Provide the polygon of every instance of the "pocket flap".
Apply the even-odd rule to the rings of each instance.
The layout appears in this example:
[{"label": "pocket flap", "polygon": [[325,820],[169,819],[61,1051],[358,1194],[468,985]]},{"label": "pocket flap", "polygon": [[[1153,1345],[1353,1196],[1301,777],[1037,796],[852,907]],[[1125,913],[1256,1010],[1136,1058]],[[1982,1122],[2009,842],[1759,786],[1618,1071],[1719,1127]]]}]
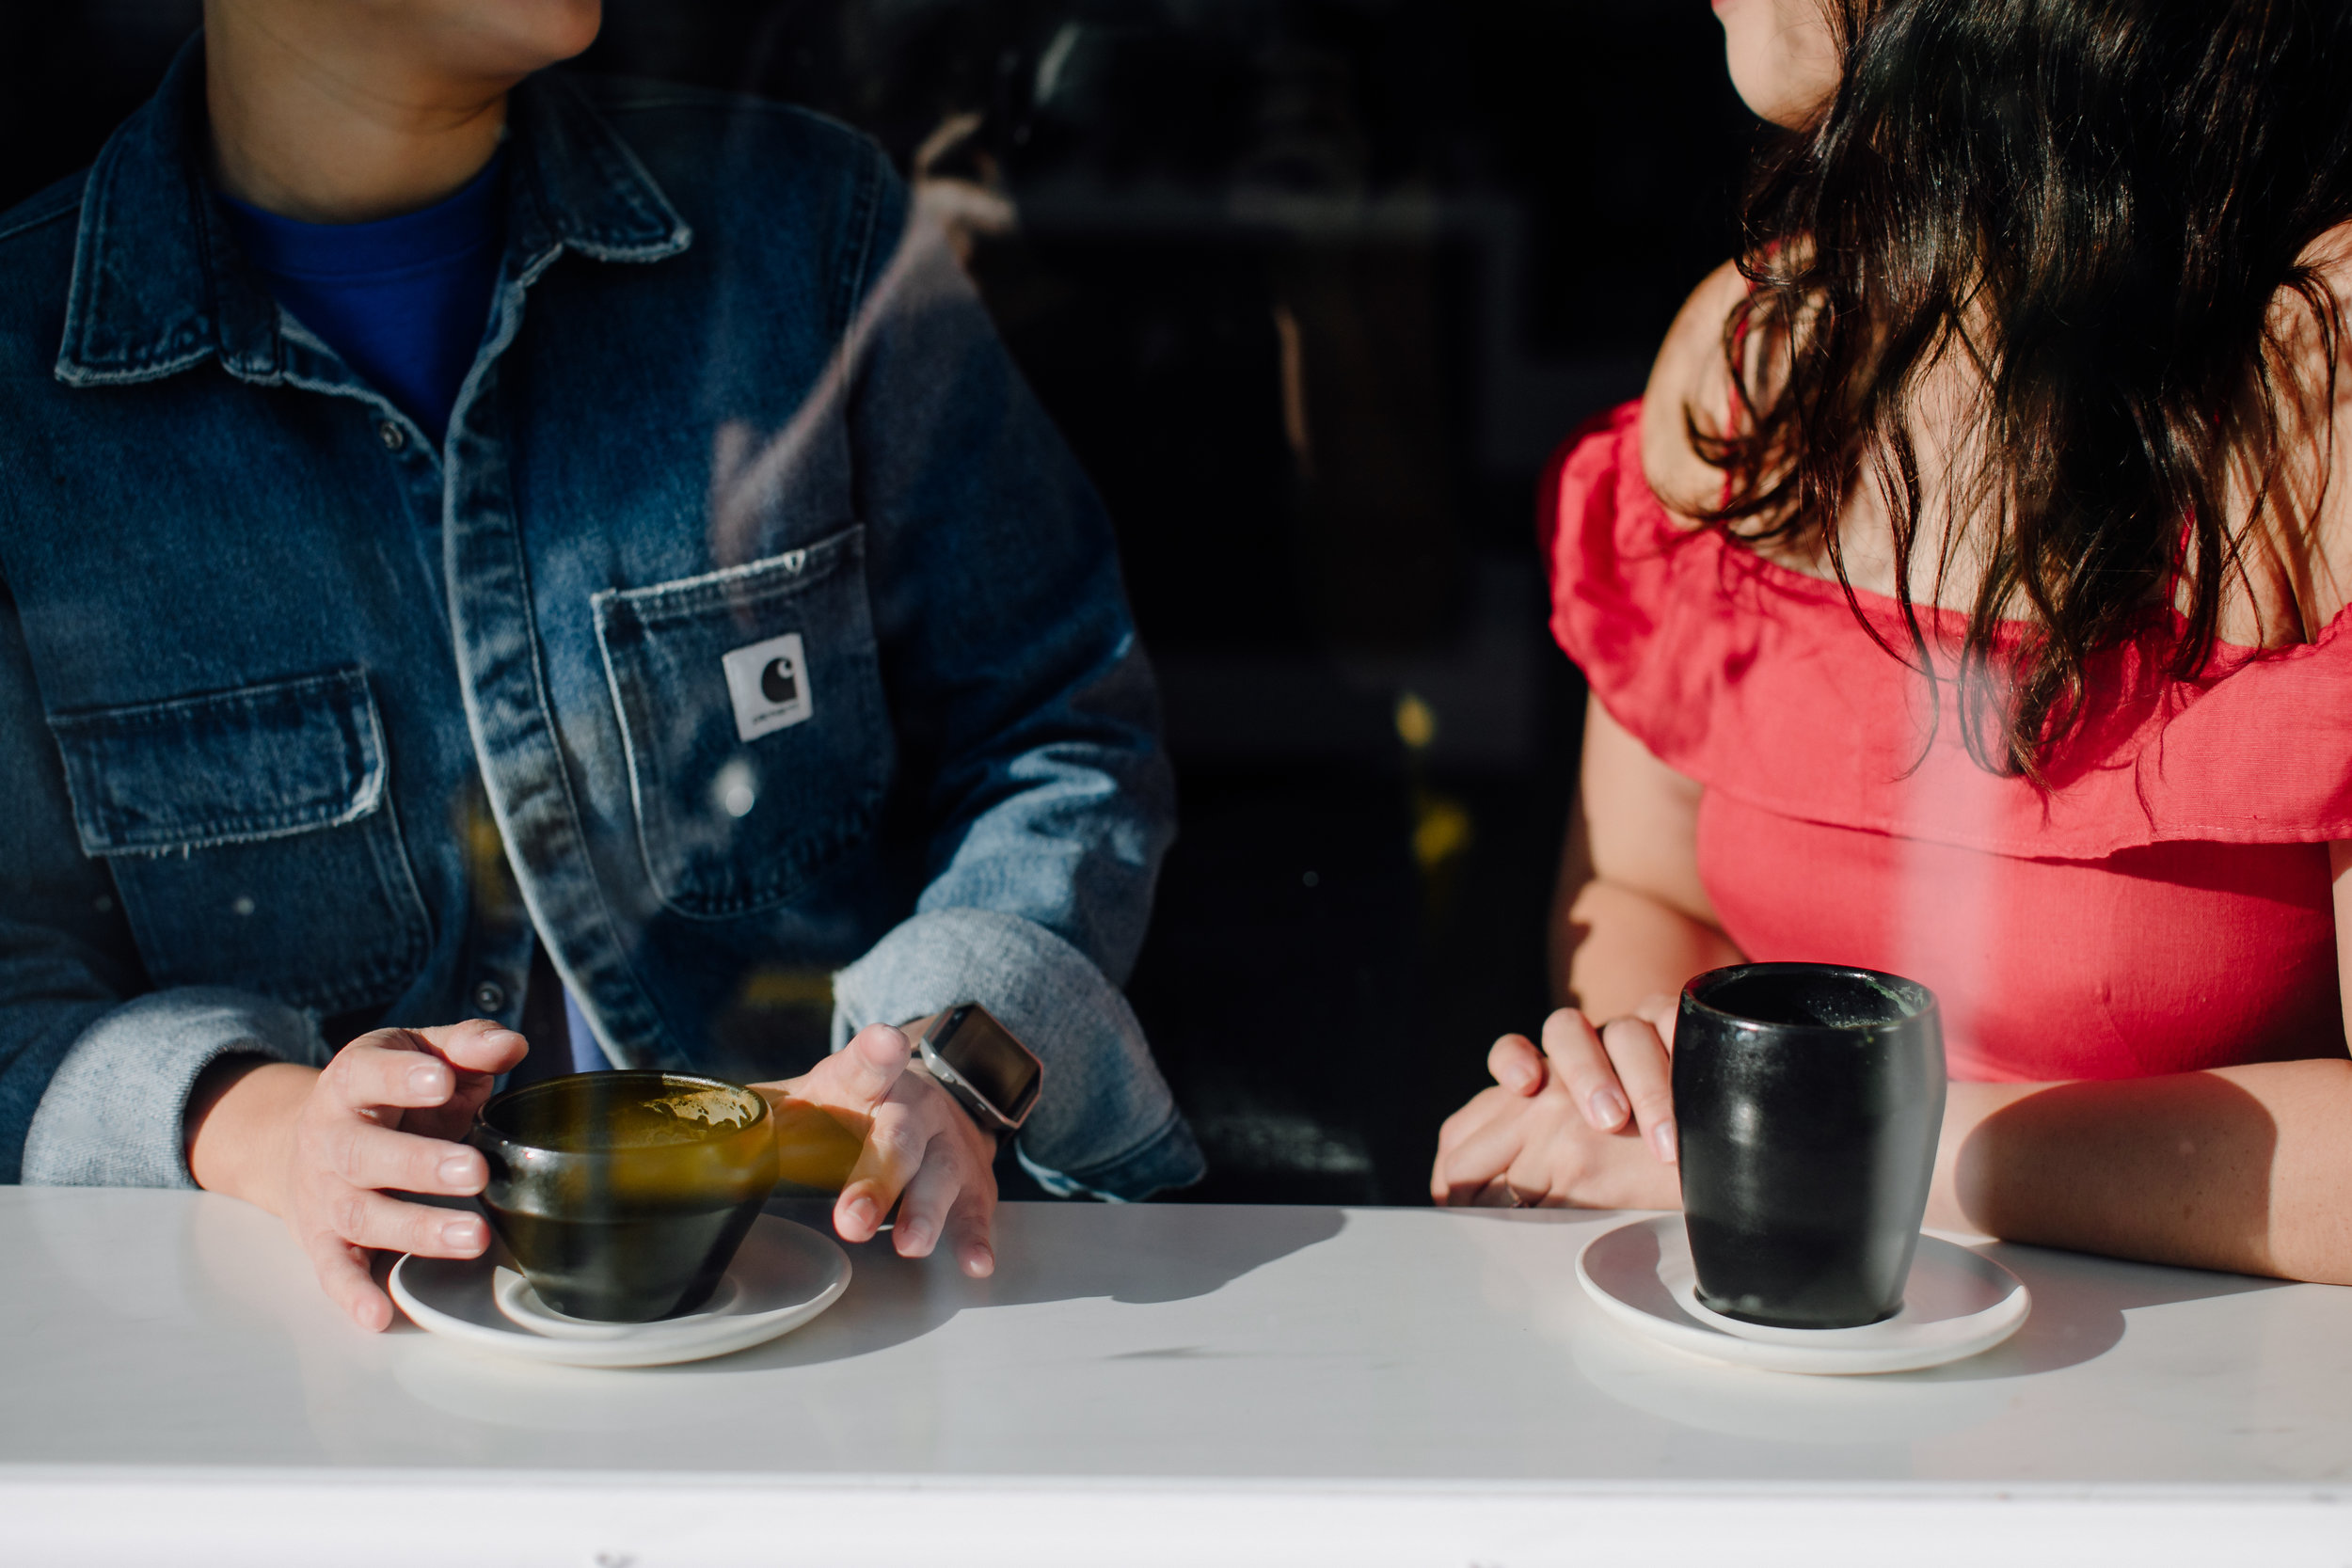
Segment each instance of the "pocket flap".
[{"label": "pocket flap", "polygon": [[381,801],[386,776],[384,738],[364,673],[353,670],[248,687],[227,692],[52,716],[48,721],[62,755],[82,849],[90,856],[158,852],[273,838],[353,822],[373,812]]},{"label": "pocket flap", "polygon": [[626,752],[641,846],[655,893],[670,910],[694,919],[733,919],[789,901],[871,834],[895,769],[896,749],[863,566],[863,529],[853,523],[827,538],[743,566],[639,589],[598,592],[591,600]]}]

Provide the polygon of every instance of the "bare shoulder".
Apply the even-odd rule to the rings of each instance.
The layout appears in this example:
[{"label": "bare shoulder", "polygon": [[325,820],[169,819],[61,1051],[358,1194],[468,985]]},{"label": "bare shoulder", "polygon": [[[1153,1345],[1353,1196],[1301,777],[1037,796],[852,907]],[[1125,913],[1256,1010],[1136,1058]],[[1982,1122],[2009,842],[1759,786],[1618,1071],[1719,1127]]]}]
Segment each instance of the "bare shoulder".
[{"label": "bare shoulder", "polygon": [[[2299,257],[2318,285],[2318,299],[2302,298],[2282,290],[2273,320],[2273,332],[2288,356],[2288,368],[2311,413],[2323,420],[2334,417],[2352,394],[2345,373],[2352,365],[2352,222],[2324,231]],[[2326,408],[2324,399],[2331,388],[2337,399],[2336,408]]]},{"label": "bare shoulder", "polygon": [[2273,499],[2269,532],[2296,601],[2304,638],[2312,637],[2352,601],[2352,224],[2343,224],[2320,236],[2301,257],[2318,285],[2316,299],[2282,292],[2271,324],[2281,395],[2279,410],[2285,459]]},{"label": "bare shoulder", "polygon": [[1677,316],[1655,360],[1645,390],[1641,429],[1644,468],[1652,489],[1670,509],[1686,516],[1714,503],[1723,483],[1723,474],[1691,450],[1685,414],[1694,415],[1703,429],[1719,429],[1730,411],[1731,388],[1724,349],[1725,325],[1748,288],[1736,264],[1726,261],[1694,289]]}]

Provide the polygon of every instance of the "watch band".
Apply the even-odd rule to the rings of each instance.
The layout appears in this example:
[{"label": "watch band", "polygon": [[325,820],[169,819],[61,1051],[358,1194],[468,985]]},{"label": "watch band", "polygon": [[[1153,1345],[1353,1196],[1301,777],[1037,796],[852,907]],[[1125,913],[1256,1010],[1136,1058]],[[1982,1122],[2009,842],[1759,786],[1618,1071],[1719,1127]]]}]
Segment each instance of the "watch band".
[{"label": "watch band", "polygon": [[928,1074],[939,1084],[974,1121],[980,1131],[1001,1144],[1014,1130],[994,1113],[993,1109],[934,1053],[927,1051],[919,1058]]}]

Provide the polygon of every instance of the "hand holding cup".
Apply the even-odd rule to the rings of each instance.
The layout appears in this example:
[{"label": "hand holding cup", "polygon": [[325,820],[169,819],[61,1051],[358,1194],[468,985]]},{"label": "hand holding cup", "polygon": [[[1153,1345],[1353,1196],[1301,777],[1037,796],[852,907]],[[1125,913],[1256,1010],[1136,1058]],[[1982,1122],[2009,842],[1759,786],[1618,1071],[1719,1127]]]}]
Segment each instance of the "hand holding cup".
[{"label": "hand holding cup", "polygon": [[229,1060],[208,1073],[190,1101],[188,1160],[199,1185],[246,1198],[281,1218],[311,1261],[324,1291],[361,1328],[380,1331],[391,1322],[393,1305],[371,1274],[372,1253],[378,1250],[450,1258],[478,1257],[491,1235],[479,1215],[403,1201],[391,1192],[467,1197],[481,1192],[487,1174],[482,1156],[460,1143],[500,1075],[521,1062],[528,1049],[522,1037],[487,1020],[452,1025],[374,1031],[350,1041],[322,1070],[284,1063]]}]

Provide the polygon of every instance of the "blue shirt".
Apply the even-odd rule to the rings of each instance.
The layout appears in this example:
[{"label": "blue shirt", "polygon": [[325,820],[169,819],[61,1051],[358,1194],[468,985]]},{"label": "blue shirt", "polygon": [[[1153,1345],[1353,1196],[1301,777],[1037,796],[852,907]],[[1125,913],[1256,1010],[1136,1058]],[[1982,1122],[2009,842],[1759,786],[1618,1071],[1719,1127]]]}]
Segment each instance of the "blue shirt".
[{"label": "blue shirt", "polygon": [[502,250],[504,149],[457,193],[426,209],[373,222],[328,226],[294,220],[224,196],[220,198],[248,259],[288,310],[439,442],[482,339]]},{"label": "blue shirt", "polygon": [[[538,942],[617,1063],[795,1069],[758,1031],[763,999],[831,985],[834,1037],[977,1000],[1044,1059],[1046,1087],[1014,1150],[1049,1189],[1135,1196],[1199,1176],[1200,1154],[1118,989],[1141,942],[1173,805],[1150,673],[1126,610],[1108,517],[1008,356],[943,237],[922,225],[881,150],[833,121],[758,100],[544,73],[513,91],[499,283],[441,444],[401,438],[387,394],[292,321],[246,264],[203,182],[201,42],[78,179],[0,216],[0,1181],[185,1184],[182,1125],[188,1086],[224,1053],[317,1060],[370,1026],[519,1018]],[[512,879],[529,918],[501,917],[490,879]]]},{"label": "blue shirt", "polygon": [[[281,304],[438,441],[483,334],[501,252],[503,148],[457,193],[428,208],[376,222],[325,226],[288,218],[230,197],[221,196],[251,264],[265,277]],[[594,1070],[609,1066],[576,999],[566,990],[564,997],[572,1069]]]}]

